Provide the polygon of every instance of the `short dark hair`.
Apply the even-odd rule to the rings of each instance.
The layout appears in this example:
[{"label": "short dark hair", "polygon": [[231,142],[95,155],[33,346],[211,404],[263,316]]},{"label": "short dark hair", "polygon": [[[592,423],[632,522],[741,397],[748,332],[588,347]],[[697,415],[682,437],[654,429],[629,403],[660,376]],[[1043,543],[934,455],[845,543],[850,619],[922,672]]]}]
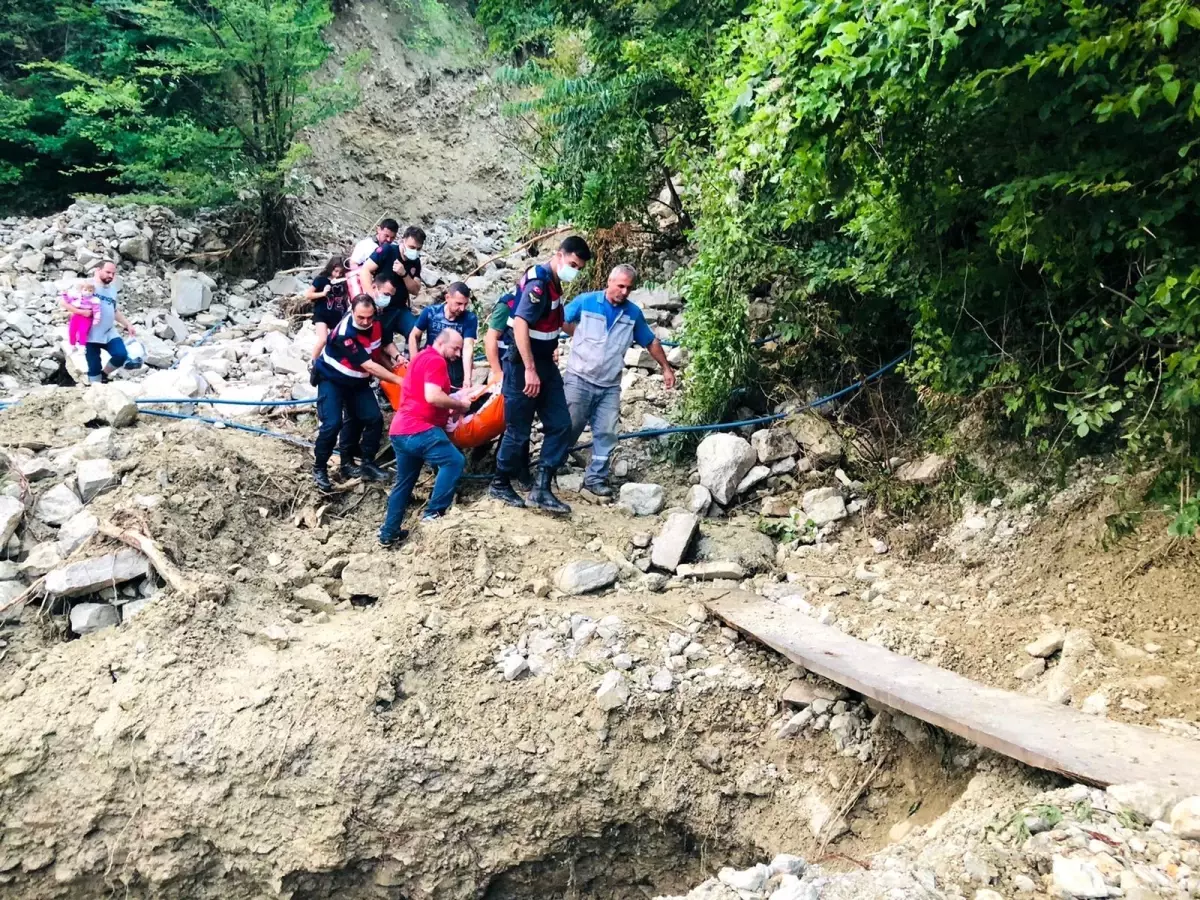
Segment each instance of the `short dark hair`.
[{"label": "short dark hair", "polygon": [[418,226],[410,225],[403,232],[402,240],[413,238],[423,245],[426,240],[426,233]]},{"label": "short dark hair", "polygon": [[373,284],[377,287],[392,283],[392,274],[381,270],[377,270],[373,278]]},{"label": "short dark hair", "polygon": [[370,306],[373,312],[376,310],[376,304],[374,300],[370,295],[364,294],[358,294],[353,300],[352,305],[352,309],[361,306]]},{"label": "short dark hair", "polygon": [[453,294],[458,294],[469,300],[473,299],[468,285],[464,282],[459,281],[450,284],[446,290],[446,295]]},{"label": "short dark hair", "polygon": [[396,234],[399,230],[399,224],[394,218],[383,218],[377,227],[390,230]]},{"label": "short dark hair", "polygon": [[559,251],[565,254],[569,254],[574,255],[585,262],[589,261],[592,257],[592,252],[586,241],[581,237],[572,235],[563,240],[559,247]]}]

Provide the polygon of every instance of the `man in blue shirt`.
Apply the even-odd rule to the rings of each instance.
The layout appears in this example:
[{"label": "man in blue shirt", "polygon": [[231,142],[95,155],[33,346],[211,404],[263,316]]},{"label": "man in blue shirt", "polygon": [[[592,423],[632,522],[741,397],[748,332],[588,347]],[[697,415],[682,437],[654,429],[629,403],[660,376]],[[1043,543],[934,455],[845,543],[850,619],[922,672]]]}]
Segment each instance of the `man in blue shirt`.
[{"label": "man in blue shirt", "polygon": [[[116,274],[116,263],[106,259],[97,269],[94,278],[94,296],[100,305],[87,336],[85,347],[89,382],[107,382],[110,375],[118,368],[131,365],[125,344],[118,334],[116,326],[121,325],[131,337],[136,336],[136,329],[117,307],[118,290],[114,282]],[[110,357],[108,364],[102,366],[101,350],[108,353]]]},{"label": "man in blue shirt", "polygon": [[613,492],[608,482],[611,454],[616,445],[620,406],[620,389],[625,353],[634,342],[646,348],[661,368],[666,389],[673,390],[677,379],[661,345],[648,325],[640,308],[627,301],[637,279],[636,269],[628,265],[619,265],[610,273],[605,290],[582,294],[566,306],[564,329],[573,339],[564,379],[565,392],[572,423],[572,445],[576,442],[586,426],[590,425],[593,438],[592,457],[584,477],[584,488],[594,495],[608,498]]},{"label": "man in blue shirt", "polygon": [[432,346],[441,332],[450,329],[458,332],[463,337],[463,348],[461,358],[449,363],[450,382],[455,389],[470,385],[470,380],[464,375],[473,365],[473,355],[478,333],[478,318],[470,308],[471,295],[466,283],[456,281],[447,288],[443,303],[427,307],[421,312],[409,335],[409,359],[415,359],[420,348],[422,335],[425,336],[426,346]]}]

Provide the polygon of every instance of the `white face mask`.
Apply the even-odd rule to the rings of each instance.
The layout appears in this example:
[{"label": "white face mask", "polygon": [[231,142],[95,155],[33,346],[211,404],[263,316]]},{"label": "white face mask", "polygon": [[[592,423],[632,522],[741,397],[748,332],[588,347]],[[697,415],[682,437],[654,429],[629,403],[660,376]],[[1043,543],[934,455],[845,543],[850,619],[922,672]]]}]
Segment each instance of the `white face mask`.
[{"label": "white face mask", "polygon": [[414,261],[420,258],[420,251],[405,246],[404,251],[404,255],[409,261]]},{"label": "white face mask", "polygon": [[580,270],[568,264],[564,264],[558,271],[558,275],[561,281],[565,283],[573,282],[580,274]]},{"label": "white face mask", "polygon": [[381,294],[375,298],[375,304],[378,310],[384,310],[389,306],[392,298],[391,295]]}]

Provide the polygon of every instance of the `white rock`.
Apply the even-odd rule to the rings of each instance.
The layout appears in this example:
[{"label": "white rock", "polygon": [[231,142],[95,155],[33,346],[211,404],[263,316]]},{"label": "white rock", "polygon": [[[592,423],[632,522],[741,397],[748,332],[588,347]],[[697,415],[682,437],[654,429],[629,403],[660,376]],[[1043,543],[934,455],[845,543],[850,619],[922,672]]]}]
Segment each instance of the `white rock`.
[{"label": "white rock", "polygon": [[22,575],[27,579],[32,580],[41,577],[51,570],[63,560],[56,541],[47,541],[38,544],[30,550],[25,560],[19,567]]},{"label": "white rock", "polygon": [[1054,884],[1061,894],[1074,898],[1105,898],[1109,897],[1109,889],[1101,873],[1094,864],[1086,861],[1055,856],[1052,863],[1052,872]]},{"label": "white rock", "polygon": [[761,893],[765,887],[772,874],[768,866],[761,863],[753,867],[745,870],[738,870],[728,867],[720,869],[717,876],[720,882],[739,892]]},{"label": "white rock", "polygon": [[1100,692],[1095,692],[1084,699],[1081,705],[1081,711],[1087,714],[1103,716],[1107,714],[1109,703],[1109,698],[1104,694]]},{"label": "white rock", "polygon": [[708,488],[698,484],[691,487],[688,492],[685,505],[688,510],[699,516],[703,516],[711,506],[713,499],[712,495]]},{"label": "white rock", "polygon": [[787,428],[803,449],[814,465],[822,467],[834,464],[839,461],[844,451],[844,443],[831,424],[818,413],[810,410],[786,419]]},{"label": "white rock", "polygon": [[769,896],[769,900],[819,900],[820,893],[814,884],[803,882],[793,874],[785,874],[780,879],[778,887]]},{"label": "white rock", "polygon": [[277,296],[282,296],[298,294],[304,292],[308,286],[302,281],[293,275],[285,275],[281,274],[276,276],[266,284],[271,293]]},{"label": "white rock", "polygon": [[23,338],[27,340],[33,337],[38,329],[35,321],[27,314],[21,310],[14,310],[7,313],[5,320],[5,325],[6,329],[15,331]]},{"label": "white rock", "polygon": [[348,599],[357,596],[383,600],[387,594],[389,588],[387,575],[380,571],[376,558],[366,554],[351,555],[341,573],[342,586],[341,594]]},{"label": "white rock", "polygon": [[751,490],[759,484],[763,482],[770,476],[771,472],[769,467],[760,465],[752,467],[750,470],[737,485],[736,494],[743,494]]},{"label": "white rock", "polygon": [[915,461],[904,464],[896,472],[897,476],[901,481],[918,484],[932,484],[940,479],[949,463],[947,459],[937,454],[932,454],[919,461]]},{"label": "white rock", "polygon": [[677,575],[684,578],[691,577],[701,581],[722,579],[729,580],[740,580],[745,577],[745,572],[740,564],[730,561],[711,561],[693,564],[680,564],[676,570]]},{"label": "white rock", "polygon": [[35,515],[41,521],[50,525],[61,525],[81,510],[84,506],[73,490],[65,484],[60,484],[51,488],[40,496],[35,506]]},{"label": "white rock", "polygon": [[737,486],[754,466],[757,458],[754,450],[748,442],[736,435],[719,433],[710,435],[703,440],[696,451],[701,484],[709,490],[718,504],[727,505],[736,497]]},{"label": "white rock", "polygon": [[511,682],[527,671],[529,667],[526,659],[518,654],[513,653],[503,659],[502,664],[503,676],[505,680]]},{"label": "white rock", "polygon": [[76,477],[79,494],[84,503],[89,502],[100,493],[118,483],[118,479],[109,460],[104,458],[82,460],[77,464]]},{"label": "white rock", "polygon": [[1193,796],[1185,799],[1176,804],[1170,813],[1170,822],[1174,835],[1187,840],[1200,841],[1200,796]]},{"label": "white rock", "polygon": [[621,486],[619,494],[619,505],[631,511],[635,516],[646,516],[655,515],[663,509],[665,503],[664,490],[660,485],[645,483],[626,483]]},{"label": "white rock", "polygon": [[555,586],[566,595],[578,595],[602,589],[616,582],[621,571],[615,563],[603,561],[576,560],[561,567],[554,575]]},{"label": "white rock", "polygon": [[64,522],[58,533],[59,553],[65,559],[87,540],[97,533],[99,529],[99,520],[91,511],[82,510]]},{"label": "white rock", "polygon": [[137,406],[132,400],[113,385],[101,384],[91,384],[85,393],[84,400],[92,412],[89,421],[97,421],[113,427],[127,427],[135,424],[138,416]]},{"label": "white rock", "polygon": [[650,686],[651,690],[660,693],[669,692],[674,685],[674,679],[670,670],[665,668],[660,668],[651,678]]},{"label": "white rock", "polygon": [[699,528],[699,519],[696,514],[685,512],[676,512],[669,515],[663,527],[652,542],[651,555],[651,564],[658,568],[674,572],[686,556],[689,547]]},{"label": "white rock", "polygon": [[181,317],[192,317],[208,309],[212,301],[212,289],[198,273],[187,269],[176,272],[172,278],[171,289],[172,310]]},{"label": "white rock", "polygon": [[614,669],[605,673],[595,696],[596,703],[605,711],[609,711],[619,708],[625,704],[629,697],[629,687],[622,673]]},{"label": "white rock", "polygon": [[108,604],[98,603],[81,603],[76,605],[71,609],[69,617],[71,631],[80,635],[84,635],[120,624],[120,614],[117,607]]},{"label": "white rock", "polygon": [[47,593],[57,597],[69,597],[94,592],[104,587],[126,582],[149,573],[149,564],[145,556],[132,549],[123,549],[106,555],[82,560],[60,566],[47,573],[44,584]]},{"label": "white rock", "polygon": [[1162,784],[1143,782],[1134,782],[1109,786],[1105,793],[1121,808],[1135,812],[1147,822],[1164,820],[1173,806],[1183,798],[1185,791]]},{"label": "white rock", "polygon": [[16,531],[24,515],[24,506],[19,500],[8,496],[0,496],[0,548],[6,546],[9,540]]},{"label": "white rock", "polygon": [[848,513],[844,500],[840,495],[834,495],[805,506],[805,517],[819,528],[832,522],[839,521],[846,518]]},{"label": "white rock", "polygon": [[772,876],[786,875],[801,876],[807,867],[807,863],[803,858],[790,854],[782,853],[776,855],[769,864]]},{"label": "white rock", "polygon": [[1060,651],[1063,647],[1065,636],[1062,632],[1051,632],[1043,636],[1026,646],[1025,650],[1031,656],[1037,658],[1047,658]]}]

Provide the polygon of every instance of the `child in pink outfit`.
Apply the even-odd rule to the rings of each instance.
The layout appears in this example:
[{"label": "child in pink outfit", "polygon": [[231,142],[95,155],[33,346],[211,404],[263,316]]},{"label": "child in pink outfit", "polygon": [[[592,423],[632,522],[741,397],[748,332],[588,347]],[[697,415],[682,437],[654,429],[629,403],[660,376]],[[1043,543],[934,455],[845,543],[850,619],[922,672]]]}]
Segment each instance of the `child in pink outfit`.
[{"label": "child in pink outfit", "polygon": [[74,292],[64,292],[61,297],[62,303],[72,314],[68,324],[68,336],[69,342],[72,346],[85,345],[99,306],[99,302],[95,299],[91,282],[84,281],[79,284]]}]

